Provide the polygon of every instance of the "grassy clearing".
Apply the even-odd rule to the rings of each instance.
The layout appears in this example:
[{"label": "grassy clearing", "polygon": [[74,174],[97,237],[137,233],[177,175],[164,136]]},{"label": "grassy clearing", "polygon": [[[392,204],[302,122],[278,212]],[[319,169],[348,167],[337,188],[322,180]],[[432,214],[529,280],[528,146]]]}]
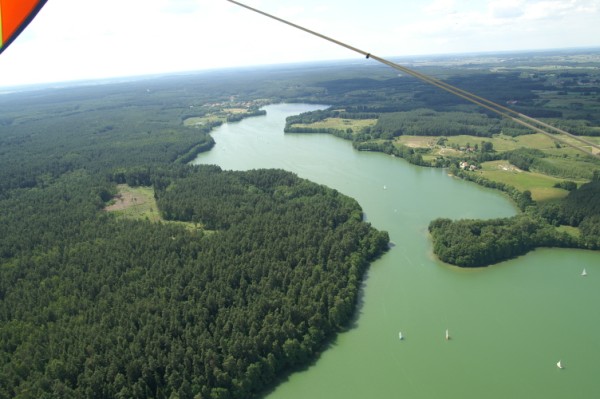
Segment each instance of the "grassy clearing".
[{"label": "grassy clearing", "polygon": [[462,152],[462,151],[448,147],[440,147],[432,150],[432,155],[439,156],[458,157],[465,153]]},{"label": "grassy clearing", "polygon": [[576,227],[568,226],[564,225],[556,228],[559,232],[564,232],[572,236],[573,237],[578,238],[582,235],[581,234],[580,230]]},{"label": "grassy clearing", "polygon": [[227,118],[226,115],[209,115],[202,117],[192,117],[188,118],[183,121],[184,126],[200,126],[205,125],[216,122],[226,122]]},{"label": "grassy clearing", "polygon": [[167,221],[162,218],[159,212],[154,195],[154,191],[152,187],[131,187],[125,184],[117,185],[118,193],[105,208],[105,211],[114,213],[119,217],[137,220],[146,220],[152,222],[160,222],[176,224],[180,225],[192,231],[198,230],[200,228],[192,223],[176,221]]},{"label": "grassy clearing", "polygon": [[514,187],[521,191],[530,190],[532,197],[535,201],[544,201],[563,198],[569,194],[566,190],[552,187],[558,182],[563,181],[563,179],[554,178],[543,174],[523,171],[502,160],[482,163],[482,169],[474,173],[479,173],[486,178],[493,181],[505,183]]},{"label": "grassy clearing", "polygon": [[396,138],[395,143],[401,144],[408,147],[417,148],[433,148],[436,144],[438,140],[438,137],[420,136],[403,135]]},{"label": "grassy clearing", "polygon": [[113,212],[119,216],[130,219],[147,220],[154,222],[162,221],[154,197],[154,191],[152,187],[132,187],[122,184],[118,186],[118,193],[111,202],[105,209],[106,211]]},{"label": "grassy clearing", "polygon": [[326,118],[325,120],[309,124],[294,124],[293,127],[301,127],[315,129],[330,129],[347,130],[349,127],[355,133],[359,132],[365,127],[371,127],[375,125],[378,119],[354,119],[332,118]]},{"label": "grassy clearing", "polygon": [[555,140],[545,135],[537,133],[539,134],[533,134],[520,136],[516,137],[519,147],[524,147],[542,150],[556,149]]},{"label": "grassy clearing", "polygon": [[[479,137],[467,135],[459,135],[455,136],[450,136],[446,137],[447,139],[446,146],[448,147],[452,146],[461,147],[466,147],[468,143],[470,146],[474,146],[475,144],[480,145],[482,141],[492,141],[492,139],[485,137]],[[431,138],[437,140],[440,136],[436,136]],[[494,149],[496,146],[494,143]]]},{"label": "grassy clearing", "polygon": [[[600,152],[596,149],[590,146],[583,144],[580,142],[569,137],[564,137],[564,140],[568,142],[581,147],[587,150],[592,151],[592,153],[596,154]],[[600,144],[600,137],[594,137],[582,136],[582,138],[583,138],[589,142],[596,144]],[[577,152],[574,154],[580,154],[580,152],[574,149],[571,150]]]},{"label": "grassy clearing", "polygon": [[472,146],[476,144],[480,146],[482,141],[492,142],[494,149],[499,152],[509,151],[523,147],[546,150],[556,149],[555,140],[545,135],[537,134],[524,135],[515,137],[499,134],[492,137],[480,137],[464,135],[454,136],[448,137],[446,145],[448,146],[455,145],[459,147],[466,147],[467,143]]},{"label": "grassy clearing", "polygon": [[[504,136],[504,141],[513,139],[517,146],[516,148],[523,147],[539,149],[551,155],[574,157],[576,158],[582,155],[580,151],[545,135],[539,134],[532,134],[530,135],[525,135],[514,138]],[[582,145],[582,143],[567,136],[560,135],[560,139],[588,150],[592,150],[591,146]],[[600,137],[581,136],[581,138],[596,144],[600,144]],[[493,141],[495,150],[503,151],[502,147],[496,145],[499,138],[502,138],[502,134],[501,136],[495,137]],[[595,148],[593,152],[598,152]]]},{"label": "grassy clearing", "polygon": [[223,112],[231,114],[241,114],[248,113],[248,109],[244,108],[225,108],[224,107]]},{"label": "grassy clearing", "polygon": [[211,112],[204,116],[198,117],[190,117],[184,120],[183,123],[184,126],[201,126],[210,124],[214,124],[215,122],[226,123],[228,119],[228,116],[232,115],[249,114],[249,108],[233,106],[229,108],[221,108],[217,110]]}]

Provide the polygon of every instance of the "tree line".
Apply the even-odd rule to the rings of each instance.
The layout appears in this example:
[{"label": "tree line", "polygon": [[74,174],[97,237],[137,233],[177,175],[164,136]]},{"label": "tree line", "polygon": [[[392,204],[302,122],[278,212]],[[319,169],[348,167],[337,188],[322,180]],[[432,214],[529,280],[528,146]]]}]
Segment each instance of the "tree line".
[{"label": "tree line", "polygon": [[[344,327],[355,310],[360,281],[369,261],[387,248],[388,236],[361,221],[361,210],[352,199],[282,171],[225,172],[216,167],[190,167],[185,165],[195,154],[212,146],[208,125],[201,128],[184,127],[181,122],[187,117],[203,115],[203,104],[262,98],[338,105],[338,117],[353,118],[396,112],[387,131],[354,135],[356,149],[381,151],[427,166],[420,152],[374,136],[394,133],[394,121],[424,108],[442,116],[451,111],[471,113],[474,109],[451,96],[404,77],[360,80],[364,70],[345,72],[350,77],[340,80],[338,67],[308,72],[304,69],[225,71],[125,83],[0,96],[0,398],[79,397],[237,398],[255,396],[284,373],[311,360],[330,336]],[[536,216],[477,227],[458,226],[456,230],[486,231],[485,236],[522,229],[551,240],[561,240],[540,220],[572,220],[587,237],[598,237],[599,215],[581,217],[576,212],[582,190],[573,191],[574,204]],[[153,186],[163,219],[189,222],[193,229],[174,224],[120,219],[102,210],[116,191],[116,183]],[[516,98],[524,106],[539,108],[532,81],[526,87],[515,74],[454,77],[456,85],[483,87],[499,101]],[[521,245],[508,233],[501,242],[517,254]],[[453,229],[453,223],[442,222],[434,230]],[[506,125],[501,131],[520,135],[519,129]],[[455,260],[465,256],[451,247],[448,252]],[[497,122],[483,114],[468,118]],[[532,197],[521,195],[524,210]],[[448,166],[453,160],[444,160],[438,166]],[[599,198],[592,191],[584,198]]]},{"label": "tree line", "polygon": [[362,211],[355,201],[331,189],[307,181],[281,170],[259,170],[247,172],[225,172],[212,166],[173,168],[164,166],[149,176],[156,184],[157,201],[165,219],[195,222],[205,229],[191,230],[169,224],[119,219],[101,210],[114,187],[105,180],[85,172],[69,172],[45,189],[21,189],[0,202],[2,238],[0,249],[0,373],[2,398],[37,397],[171,397],[244,398],[255,395],[281,373],[310,360],[326,340],[346,325],[355,311],[360,282],[369,262],[387,249],[388,237],[362,221]]},{"label": "tree line", "polygon": [[[355,200],[281,170],[225,172],[214,166],[192,167],[184,164],[198,152],[211,148],[210,127],[196,128],[181,126],[181,115],[191,112],[188,101],[199,101],[174,88],[174,84],[153,82],[98,87],[61,92],[25,94],[11,98],[14,104],[1,98],[0,163],[0,398],[150,398],[253,398],[284,373],[311,360],[334,334],[347,326],[356,309],[360,282],[370,261],[386,250],[389,237],[362,221],[362,212]],[[163,223],[124,219],[102,210],[117,192],[116,184],[153,186]],[[213,102],[222,99],[226,84],[214,92]]]},{"label": "tree line", "polygon": [[[434,253],[445,262],[465,267],[484,266],[524,254],[538,247],[561,247],[591,249],[600,249],[600,181],[594,180],[569,193],[567,197],[561,201],[544,203],[534,206],[530,196],[520,194],[516,201],[524,213],[514,217],[488,220],[462,220],[436,219],[430,223],[429,228],[433,241]],[[581,233],[578,237],[556,230],[558,225],[568,225],[579,228]]]}]

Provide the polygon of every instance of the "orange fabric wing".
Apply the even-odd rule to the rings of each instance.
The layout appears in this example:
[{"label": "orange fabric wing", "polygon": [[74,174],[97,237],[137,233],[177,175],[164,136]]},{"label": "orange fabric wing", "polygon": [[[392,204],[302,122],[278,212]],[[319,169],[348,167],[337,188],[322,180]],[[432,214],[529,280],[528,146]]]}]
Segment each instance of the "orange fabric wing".
[{"label": "orange fabric wing", "polygon": [[48,0],[0,0],[0,53],[8,46],[29,23],[33,19],[37,13]]}]

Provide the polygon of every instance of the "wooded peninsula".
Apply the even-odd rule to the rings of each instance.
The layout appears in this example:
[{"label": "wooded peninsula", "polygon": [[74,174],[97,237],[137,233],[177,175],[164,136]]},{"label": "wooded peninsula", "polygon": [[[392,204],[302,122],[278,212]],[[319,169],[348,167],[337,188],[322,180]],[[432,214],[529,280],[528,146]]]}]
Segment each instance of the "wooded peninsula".
[{"label": "wooded peninsula", "polygon": [[[284,102],[330,104],[330,108],[288,118],[286,133],[329,133],[352,141],[355,150],[381,151],[417,165],[445,168],[454,176],[506,192],[522,212],[513,218],[480,221],[436,219],[429,226],[436,255],[445,262],[468,267],[487,265],[544,246],[600,249],[600,161],[495,116],[385,67],[343,62],[217,71],[58,88],[30,88],[0,95],[0,398],[149,398],[245,398],[258,396],[279,377],[314,360],[327,342],[348,325],[356,311],[361,282],[370,262],[388,249],[389,236],[365,223],[359,203],[341,193],[282,170],[223,171],[217,166],[189,166],[189,162],[215,144],[209,133],[218,125],[264,114],[263,105]],[[412,67],[600,143],[600,52],[582,52],[503,55],[464,59],[430,58],[409,61]],[[128,203],[143,203],[143,211],[134,213]]]},{"label": "wooded peninsula", "polygon": [[[321,82],[323,101],[333,106],[326,110],[312,112],[288,118],[286,133],[328,133],[351,141],[356,150],[383,152],[420,166],[446,168],[451,175],[502,191],[512,199],[522,213],[514,217],[500,220],[433,220],[429,226],[435,254],[444,262],[464,267],[485,266],[518,256],[538,247],[562,247],[600,250],[600,159],[566,145],[563,137],[547,137],[440,90],[404,76],[396,76],[385,79],[338,79]],[[600,51],[557,52],[454,58],[425,59],[413,64],[425,72],[463,89],[570,132],[597,146],[600,140]],[[597,153],[597,148],[589,146],[588,150]]]}]

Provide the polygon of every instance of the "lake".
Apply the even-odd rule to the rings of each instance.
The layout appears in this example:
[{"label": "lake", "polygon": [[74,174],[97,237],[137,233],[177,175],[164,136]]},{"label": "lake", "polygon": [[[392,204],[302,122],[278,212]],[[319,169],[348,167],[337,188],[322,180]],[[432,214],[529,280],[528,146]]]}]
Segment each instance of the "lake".
[{"label": "lake", "polygon": [[[340,334],[312,365],[287,377],[265,396],[269,399],[322,398],[480,398],[527,398],[600,397],[599,360],[600,319],[593,309],[600,301],[600,252],[556,249],[540,249],[521,257],[486,268],[462,269],[445,264],[435,259],[427,229],[429,222],[436,217],[461,218],[490,218],[511,216],[517,213],[515,206],[502,193],[449,177],[445,170],[419,167],[385,154],[355,151],[349,142],[326,134],[283,134],[286,116],[325,107],[305,104],[281,104],[266,106],[267,115],[221,126],[212,133],[217,145],[209,152],[200,154],[194,163],[217,164],[224,169],[243,170],[262,168],[281,168],[318,183],[324,184],[356,199],[362,207],[367,220],[378,229],[388,231],[394,246],[388,253],[372,264],[365,278],[361,301],[353,327]],[[560,359],[565,367],[562,371],[555,365]],[[580,276],[583,268],[587,268],[588,276]],[[451,339],[444,339],[447,328]],[[405,338],[399,341],[400,330]]]}]

